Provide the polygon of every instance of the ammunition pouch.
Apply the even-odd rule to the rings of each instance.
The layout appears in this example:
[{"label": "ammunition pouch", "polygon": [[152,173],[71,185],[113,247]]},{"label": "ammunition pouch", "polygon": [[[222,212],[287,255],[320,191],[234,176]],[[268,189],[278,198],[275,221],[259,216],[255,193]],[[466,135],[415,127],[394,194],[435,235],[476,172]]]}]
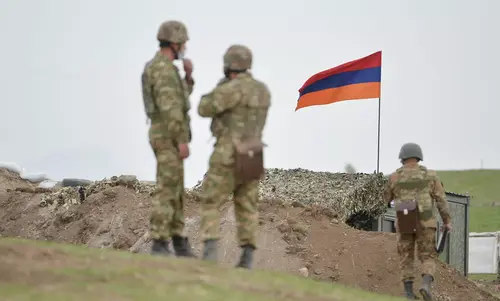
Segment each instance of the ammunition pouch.
[{"label": "ammunition pouch", "polygon": [[242,184],[255,180],[259,180],[264,173],[263,150],[266,145],[258,137],[251,137],[253,138],[243,139],[238,141],[234,141],[235,151],[235,175],[238,182]]},{"label": "ammunition pouch", "polygon": [[396,202],[395,207],[397,222],[398,232],[405,234],[413,234],[418,232],[420,227],[420,223],[419,219],[417,202],[414,200],[409,201],[404,201]]}]

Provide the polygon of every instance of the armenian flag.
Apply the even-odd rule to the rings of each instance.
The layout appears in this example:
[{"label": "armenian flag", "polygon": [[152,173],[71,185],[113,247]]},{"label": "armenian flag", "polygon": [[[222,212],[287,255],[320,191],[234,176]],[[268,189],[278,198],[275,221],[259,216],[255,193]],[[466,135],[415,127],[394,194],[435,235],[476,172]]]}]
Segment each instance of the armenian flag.
[{"label": "armenian flag", "polygon": [[299,97],[295,111],[305,107],[319,105],[324,105],[347,100],[375,98],[380,98],[381,76],[381,65],[382,53],[380,51],[370,55],[335,67],[318,73],[310,77],[299,90]]}]

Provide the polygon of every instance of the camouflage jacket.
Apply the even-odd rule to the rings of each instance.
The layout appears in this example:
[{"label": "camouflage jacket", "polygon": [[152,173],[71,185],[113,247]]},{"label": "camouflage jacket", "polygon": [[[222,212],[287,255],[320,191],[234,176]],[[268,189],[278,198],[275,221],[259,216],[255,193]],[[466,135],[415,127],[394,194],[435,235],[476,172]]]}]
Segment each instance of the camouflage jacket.
[{"label": "camouflage jacket", "polygon": [[175,140],[178,143],[187,143],[191,141],[191,133],[189,112],[190,108],[189,97],[193,90],[194,81],[189,83],[185,80],[181,79],[178,69],[168,58],[160,52],[157,52],[153,59],[146,64],[142,76],[142,88],[144,105],[146,113],[151,122],[151,126],[150,133],[154,136],[158,136]]},{"label": "camouflage jacket", "polygon": [[202,96],[198,108],[198,112],[201,117],[212,118],[211,129],[212,134],[217,140],[214,151],[210,160],[213,163],[220,163],[229,165],[234,163],[234,151],[233,142],[242,138],[251,136],[256,137],[262,137],[262,133],[266,123],[268,112],[271,102],[271,96],[268,87],[263,83],[253,78],[249,72],[238,74],[233,80],[228,80],[222,79],[212,92]]},{"label": "camouflage jacket", "polygon": [[391,174],[385,192],[385,201],[388,203],[393,200],[396,206],[398,202],[409,200],[416,200],[418,207],[421,226],[426,227],[437,227],[437,220],[435,214],[435,208],[436,206],[445,224],[451,222],[448,203],[445,198],[445,193],[436,172],[418,164],[404,165]]}]

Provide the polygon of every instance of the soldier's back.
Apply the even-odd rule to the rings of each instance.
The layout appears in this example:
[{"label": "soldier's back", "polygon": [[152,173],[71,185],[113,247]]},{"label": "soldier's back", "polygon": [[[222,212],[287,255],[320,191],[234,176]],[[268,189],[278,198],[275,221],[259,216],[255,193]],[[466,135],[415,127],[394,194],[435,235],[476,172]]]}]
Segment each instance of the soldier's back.
[{"label": "soldier's back", "polygon": [[420,164],[413,164],[411,165],[406,165],[399,168],[396,171],[393,175],[396,175],[398,180],[403,182],[408,181],[422,180],[432,182],[437,176],[436,170],[429,169],[425,166]]},{"label": "soldier's back", "polygon": [[145,64],[142,76],[144,81],[149,84],[154,83],[151,81],[159,80],[163,78],[161,77],[168,76],[175,76],[176,68],[175,70],[175,65],[171,62],[164,56],[158,53],[154,57]]},{"label": "soldier's back", "polygon": [[232,121],[231,123],[234,131],[242,134],[246,133],[252,135],[261,136],[265,125],[271,101],[270,91],[266,84],[254,78],[249,74],[244,74],[227,83],[227,89],[231,90],[234,97],[240,98],[237,107],[232,110],[231,116]]}]

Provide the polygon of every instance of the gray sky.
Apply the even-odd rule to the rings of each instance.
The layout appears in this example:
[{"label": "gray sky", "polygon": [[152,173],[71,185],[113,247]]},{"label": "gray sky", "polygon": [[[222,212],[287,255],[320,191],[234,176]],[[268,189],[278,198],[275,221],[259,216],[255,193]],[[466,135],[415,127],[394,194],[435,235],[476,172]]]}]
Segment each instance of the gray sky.
[{"label": "gray sky", "polygon": [[214,142],[209,140],[209,120],[197,116],[196,109],[201,95],[212,89],[221,76],[223,53],[230,44],[241,43],[250,47],[254,54],[254,75],[268,84],[272,94],[272,105],[264,138],[269,145],[265,157],[266,167],[299,168],[327,171],[342,171],[346,162],[350,162],[360,171],[371,172],[376,168],[377,132],[377,100],[350,101],[294,111],[299,88],[312,74],[382,49],[381,171],[389,172],[398,167],[398,150],[403,143],[411,141],[421,144],[425,158],[424,164],[433,169],[479,168],[482,160],[485,168],[500,168],[499,150],[500,108],[496,85],[500,80],[500,43],[499,0],[441,0],[437,1],[365,0],[340,1],[336,0],[280,1],[255,0],[245,5],[226,0],[138,1],[134,0],[80,1],[56,0],[1,0],[0,5],[0,32],[2,39],[0,61],[0,94],[2,101],[0,161],[12,161],[33,172],[45,172],[56,179],[68,177],[102,178],[124,173],[135,174],[146,181],[155,178],[155,161],[148,140],[140,86],[140,75],[145,62],[153,56],[157,48],[156,33],[160,23],[170,18],[185,21],[191,37],[186,55],[194,61],[195,89],[191,97],[193,138],[190,157],[186,162],[186,186],[193,186],[206,170]]}]

